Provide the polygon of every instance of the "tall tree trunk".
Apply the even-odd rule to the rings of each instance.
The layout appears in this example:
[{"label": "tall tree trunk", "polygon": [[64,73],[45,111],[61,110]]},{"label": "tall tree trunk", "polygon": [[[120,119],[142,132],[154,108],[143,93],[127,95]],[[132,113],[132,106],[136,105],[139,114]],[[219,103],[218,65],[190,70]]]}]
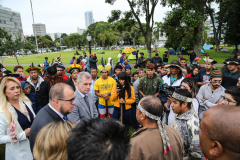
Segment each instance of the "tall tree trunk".
[{"label": "tall tree trunk", "polygon": [[152,57],[152,55],[151,52],[152,54],[151,49],[152,36],[152,32],[150,31],[148,31],[146,30],[145,42],[147,49],[147,58],[149,61]]},{"label": "tall tree trunk", "polygon": [[20,65],[16,54],[15,52],[14,55],[17,61],[18,65]]},{"label": "tall tree trunk", "polygon": [[203,23],[204,11],[203,13],[204,9],[203,0],[199,0],[198,2],[199,14],[201,15],[198,22],[198,26],[194,28],[194,34],[193,47],[194,51],[199,58],[201,54],[202,43],[203,37]]}]

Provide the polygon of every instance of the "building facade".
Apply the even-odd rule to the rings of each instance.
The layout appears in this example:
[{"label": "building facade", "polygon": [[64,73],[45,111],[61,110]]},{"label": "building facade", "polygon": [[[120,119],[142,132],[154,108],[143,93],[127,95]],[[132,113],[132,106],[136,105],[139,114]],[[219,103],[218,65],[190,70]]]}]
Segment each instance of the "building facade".
[{"label": "building facade", "polygon": [[0,28],[1,28],[5,31],[12,35],[12,39],[15,40],[19,35],[23,40],[23,31],[21,19],[21,16],[19,12],[16,12],[12,10],[9,8],[3,7],[1,4],[0,6]]},{"label": "building facade", "polygon": [[34,24],[33,25],[32,23],[34,36],[36,33],[36,36],[45,36],[46,34],[46,28],[45,24],[37,23]]},{"label": "building facade", "polygon": [[94,23],[93,15],[92,11],[89,11],[85,12],[85,26],[87,30],[88,26],[92,24],[93,23]]},{"label": "building facade", "polygon": [[78,27],[77,28],[77,33],[81,34],[79,35],[83,34],[84,31],[85,30]]}]

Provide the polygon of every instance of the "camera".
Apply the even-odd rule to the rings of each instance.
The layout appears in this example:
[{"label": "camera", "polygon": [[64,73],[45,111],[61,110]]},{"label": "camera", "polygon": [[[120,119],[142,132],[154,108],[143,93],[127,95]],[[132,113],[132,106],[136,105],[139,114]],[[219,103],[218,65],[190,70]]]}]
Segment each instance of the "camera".
[{"label": "camera", "polygon": [[159,93],[162,98],[166,98],[170,96],[174,93],[175,90],[180,88],[180,86],[168,86],[166,83],[162,85],[161,88],[160,93]]}]

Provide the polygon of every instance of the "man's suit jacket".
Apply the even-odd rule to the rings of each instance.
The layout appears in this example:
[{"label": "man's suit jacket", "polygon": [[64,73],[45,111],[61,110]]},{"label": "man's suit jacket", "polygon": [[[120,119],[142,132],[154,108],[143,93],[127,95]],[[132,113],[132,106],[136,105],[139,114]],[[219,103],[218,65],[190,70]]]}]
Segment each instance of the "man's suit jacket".
[{"label": "man's suit jacket", "polygon": [[31,151],[33,151],[33,149],[38,132],[45,126],[50,123],[53,122],[63,121],[63,119],[55,112],[48,106],[50,105],[47,105],[41,109],[36,116],[31,127],[29,139],[30,139],[30,143]]},{"label": "man's suit jacket", "polygon": [[94,96],[92,94],[88,93],[88,100],[90,107],[90,111],[84,99],[81,95],[77,89],[76,88],[75,95],[75,99],[76,103],[71,113],[67,115],[67,116],[70,121],[75,121],[73,122],[79,123],[81,121],[89,119],[98,117],[98,112],[96,106],[95,107]]}]

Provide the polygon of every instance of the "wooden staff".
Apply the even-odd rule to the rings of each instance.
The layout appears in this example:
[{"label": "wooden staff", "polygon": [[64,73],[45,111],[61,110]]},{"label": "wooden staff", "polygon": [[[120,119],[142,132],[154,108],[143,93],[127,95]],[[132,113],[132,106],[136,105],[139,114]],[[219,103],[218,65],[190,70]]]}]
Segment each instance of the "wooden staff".
[{"label": "wooden staff", "polygon": [[108,105],[107,100],[105,100],[106,108],[106,117],[109,117],[108,110]]},{"label": "wooden staff", "polygon": [[121,115],[120,114],[121,118],[121,122],[123,125],[123,108],[122,103],[120,103]]}]

